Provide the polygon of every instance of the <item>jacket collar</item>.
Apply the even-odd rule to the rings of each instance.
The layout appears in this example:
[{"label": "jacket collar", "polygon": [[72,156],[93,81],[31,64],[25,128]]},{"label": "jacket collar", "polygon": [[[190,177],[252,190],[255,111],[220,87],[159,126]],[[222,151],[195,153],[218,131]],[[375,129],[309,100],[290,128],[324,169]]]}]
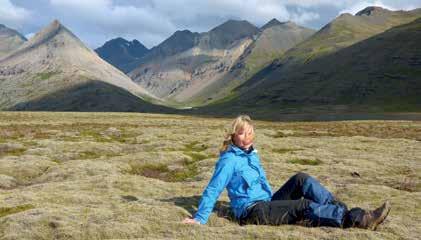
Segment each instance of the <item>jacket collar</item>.
[{"label": "jacket collar", "polygon": [[236,154],[237,155],[250,155],[258,152],[254,149],[252,145],[251,148],[252,150],[248,152],[248,153],[244,151],[244,150],[233,144],[230,144],[230,150]]}]

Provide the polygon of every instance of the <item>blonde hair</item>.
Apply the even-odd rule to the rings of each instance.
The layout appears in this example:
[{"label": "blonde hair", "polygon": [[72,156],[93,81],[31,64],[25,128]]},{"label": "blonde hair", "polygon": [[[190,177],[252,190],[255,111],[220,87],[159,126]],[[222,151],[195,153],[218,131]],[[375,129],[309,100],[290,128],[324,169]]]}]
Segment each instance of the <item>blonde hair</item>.
[{"label": "blonde hair", "polygon": [[226,152],[230,144],[233,144],[233,139],[236,133],[243,128],[248,125],[252,128],[252,133],[254,136],[254,127],[251,118],[247,115],[240,115],[234,119],[231,125],[231,128],[226,130],[223,143],[220,149],[220,153]]}]

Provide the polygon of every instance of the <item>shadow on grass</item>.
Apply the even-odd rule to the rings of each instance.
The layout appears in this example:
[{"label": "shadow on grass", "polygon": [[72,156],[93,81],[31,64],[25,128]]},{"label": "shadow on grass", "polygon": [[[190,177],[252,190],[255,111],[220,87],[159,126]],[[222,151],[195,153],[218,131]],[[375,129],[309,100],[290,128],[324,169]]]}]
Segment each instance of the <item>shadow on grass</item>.
[{"label": "shadow on grass", "polygon": [[[200,195],[195,195],[193,196],[184,196],[176,197],[165,199],[160,199],[160,201],[165,202],[171,202],[175,204],[176,206],[181,207],[188,211],[193,217],[196,212],[196,208],[198,207],[201,197]],[[213,210],[213,212],[217,214],[218,217],[221,217],[226,219],[230,221],[237,222],[230,208],[229,202],[225,201],[217,201]]]}]

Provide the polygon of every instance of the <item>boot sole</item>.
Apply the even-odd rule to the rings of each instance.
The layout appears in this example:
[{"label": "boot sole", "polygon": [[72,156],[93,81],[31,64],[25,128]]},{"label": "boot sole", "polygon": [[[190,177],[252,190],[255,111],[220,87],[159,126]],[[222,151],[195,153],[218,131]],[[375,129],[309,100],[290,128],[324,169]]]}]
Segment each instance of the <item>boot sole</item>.
[{"label": "boot sole", "polygon": [[389,201],[386,201],[384,204],[384,209],[381,216],[378,218],[370,228],[371,230],[375,231],[378,225],[382,223],[385,220],[389,213],[391,209],[391,207]]}]

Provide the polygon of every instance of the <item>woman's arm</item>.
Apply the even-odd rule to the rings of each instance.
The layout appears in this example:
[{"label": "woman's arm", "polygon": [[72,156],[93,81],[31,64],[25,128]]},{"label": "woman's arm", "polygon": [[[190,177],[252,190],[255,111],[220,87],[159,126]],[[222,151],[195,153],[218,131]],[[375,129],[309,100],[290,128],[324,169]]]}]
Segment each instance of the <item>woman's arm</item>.
[{"label": "woman's arm", "polygon": [[262,175],[263,185],[270,194],[270,196],[272,196],[272,192],[273,193],[270,185],[268,181],[264,170],[263,169],[262,167],[262,173],[263,173]]},{"label": "woman's arm", "polygon": [[216,164],[214,172],[212,177],[210,181],[204,191],[200,202],[198,208],[198,210],[192,219],[202,224],[206,224],[211,213],[217,200],[222,192],[229,182],[233,174],[234,170],[234,159],[230,158],[231,157],[225,155],[220,158]]},{"label": "woman's arm", "polygon": [[259,165],[258,165],[261,177],[261,180],[264,187],[270,194],[272,197],[272,190],[270,185],[267,179],[266,174],[264,170],[262,164],[261,166],[260,158],[259,160]]}]

